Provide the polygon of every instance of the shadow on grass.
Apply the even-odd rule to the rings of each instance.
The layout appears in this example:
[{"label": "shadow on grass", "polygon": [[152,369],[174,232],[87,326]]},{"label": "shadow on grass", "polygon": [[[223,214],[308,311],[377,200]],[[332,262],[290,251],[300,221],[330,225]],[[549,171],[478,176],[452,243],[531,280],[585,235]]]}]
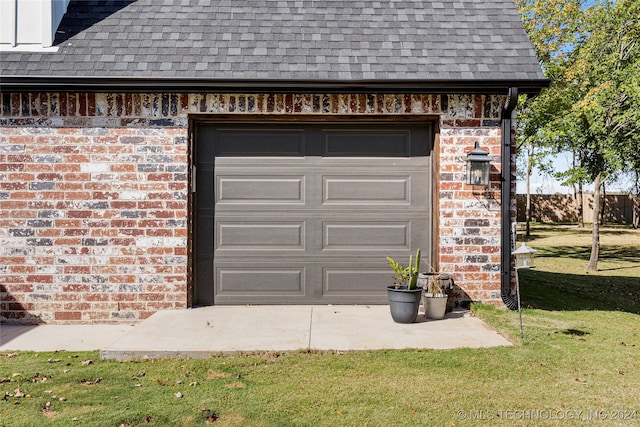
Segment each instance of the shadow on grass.
[{"label": "shadow on grass", "polygon": [[[567,231],[591,234],[592,228],[592,222],[585,222],[584,227],[580,227],[576,221],[576,223],[572,222],[532,222],[530,225],[530,231],[551,231],[556,232],[561,231]],[[601,231],[607,233],[624,233],[635,228],[630,224],[623,224],[608,222],[603,223],[605,224],[600,223]],[[526,223],[523,222],[519,223],[520,227],[519,231],[523,231]]]},{"label": "shadow on grass", "polygon": [[[569,224],[565,225],[543,225],[533,226],[530,231],[530,235],[526,237],[522,230],[517,230],[517,236],[518,242],[525,241],[529,244],[529,242],[559,234],[568,233],[575,236],[585,236],[590,237],[593,231],[591,225],[581,228],[574,224]],[[629,226],[620,225],[614,224],[608,224],[600,229],[600,236],[627,236],[629,232],[634,230]]]},{"label": "shadow on grass", "polygon": [[[591,252],[591,247],[573,246],[555,246],[553,247],[546,247],[537,254],[538,258],[547,257],[558,258],[567,257],[579,259],[585,261],[589,260]],[[599,259],[601,261],[615,260],[622,261],[636,262],[640,261],[639,255],[636,247],[606,246],[601,246],[600,250]],[[636,268],[635,266],[630,268]]]},{"label": "shadow on grass", "polygon": [[523,307],[551,310],[565,311],[586,310],[621,311],[640,314],[640,280],[636,277],[615,277],[580,275],[548,272],[536,270],[519,270],[519,274],[521,297]]}]

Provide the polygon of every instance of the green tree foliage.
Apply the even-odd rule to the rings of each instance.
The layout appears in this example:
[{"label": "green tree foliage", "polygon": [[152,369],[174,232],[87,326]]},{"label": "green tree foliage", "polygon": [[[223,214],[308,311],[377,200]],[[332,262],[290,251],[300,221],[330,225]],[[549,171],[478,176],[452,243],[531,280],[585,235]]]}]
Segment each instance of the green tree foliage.
[{"label": "green tree foliage", "polygon": [[605,3],[589,9],[589,37],[573,51],[572,65],[566,72],[580,97],[566,116],[580,138],[576,138],[584,152],[581,165],[594,183],[594,206],[592,250],[587,270],[597,270],[599,243],[600,185],[621,172],[638,168],[638,133],[640,129],[640,6],[640,0],[620,0],[615,3]]},{"label": "green tree foliage", "polygon": [[[532,0],[518,2],[526,29],[535,47],[547,76],[552,80],[551,87],[536,100],[526,100],[521,118],[524,143],[546,148],[550,152],[571,151],[576,161],[572,168],[561,175],[567,183],[593,182],[595,189],[594,198],[599,199],[600,186],[623,172],[640,170],[640,156],[638,147],[640,133],[640,0],[604,1],[587,6],[580,0]],[[599,246],[599,203],[595,203],[594,216],[593,245],[588,270],[597,270]]]},{"label": "green tree foliage", "polygon": [[598,173],[607,177],[632,168],[638,162],[636,145],[640,137],[640,69],[640,0],[619,0],[615,4],[607,3],[589,8],[589,37],[572,51],[571,66],[566,69],[568,82],[573,86],[576,99],[564,120],[565,127],[571,127],[578,142],[588,148],[583,161],[590,178],[594,179]]},{"label": "green tree foliage", "polygon": [[572,104],[572,100],[566,92],[568,85],[565,78],[565,72],[572,48],[583,38],[584,31],[583,14],[584,0],[517,0],[516,4],[521,12],[524,26],[535,49],[546,76],[551,82],[550,87],[537,96],[532,98],[522,95],[519,101],[521,118],[518,122],[518,151],[526,156],[521,156],[520,175],[524,176],[527,186],[526,233],[529,237],[530,209],[530,190],[529,181],[534,166],[550,175],[554,172],[550,158],[551,154],[559,152],[565,138],[563,134],[558,132],[558,126],[554,124]]}]

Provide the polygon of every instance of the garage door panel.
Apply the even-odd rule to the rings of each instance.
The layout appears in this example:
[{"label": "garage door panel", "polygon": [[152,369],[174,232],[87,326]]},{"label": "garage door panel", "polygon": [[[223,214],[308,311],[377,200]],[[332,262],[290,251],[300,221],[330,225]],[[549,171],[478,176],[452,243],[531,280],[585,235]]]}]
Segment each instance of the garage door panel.
[{"label": "garage door panel", "polygon": [[401,248],[409,249],[411,241],[410,237],[411,231],[411,222],[407,221],[381,222],[368,223],[356,222],[323,222],[323,249],[329,250],[333,249],[350,250],[356,251],[376,249]]},{"label": "garage door panel", "polygon": [[367,268],[356,268],[349,266],[330,266],[323,268],[323,295],[327,297],[342,297],[350,295],[363,297],[363,294],[368,294],[369,298],[380,296],[381,291],[386,290],[386,286],[390,281],[388,270],[378,268],[374,266]]},{"label": "garage door panel", "polygon": [[[203,286],[212,288],[214,304],[326,304],[387,303],[386,288],[390,281],[386,255],[405,260],[419,247],[423,249],[423,256],[429,260],[431,216],[431,165],[428,127],[366,125],[362,126],[335,125],[328,123],[304,125],[266,125],[242,130],[243,124],[226,124],[215,130],[205,132],[207,140],[199,140],[197,144],[216,145],[215,158],[202,158],[197,154],[196,272],[196,302],[210,304],[211,292],[198,290]],[[210,147],[202,152],[211,153]],[[203,179],[210,183],[201,185]]]},{"label": "garage door panel", "polygon": [[407,205],[410,203],[410,176],[366,176],[356,177],[334,176],[323,176],[323,204],[379,204],[396,203]]},{"label": "garage door panel", "polygon": [[252,267],[248,265],[239,265],[235,266],[217,266],[216,271],[217,295],[236,295],[277,294],[281,296],[292,295],[304,295],[304,284],[305,270],[303,266],[287,268],[279,267]]},{"label": "garage door panel", "polygon": [[228,203],[295,203],[304,204],[304,188],[305,180],[304,176],[281,176],[263,175],[241,176],[224,176],[217,175],[217,203],[223,204]]},{"label": "garage door panel", "polygon": [[266,129],[244,130],[233,130],[229,129],[219,131],[216,154],[218,156],[232,156],[236,157],[251,156],[303,156],[305,151],[305,133],[303,129],[285,130]]},{"label": "garage door panel", "polygon": [[374,156],[379,157],[410,156],[410,133],[407,131],[398,131],[368,132],[360,130],[345,131],[326,131],[324,154],[329,157],[336,156]]},{"label": "garage door panel", "polygon": [[305,246],[305,221],[288,222],[274,221],[252,222],[248,221],[236,222],[220,219],[216,223],[217,249],[219,251],[244,249],[249,251],[254,250],[304,250]]}]

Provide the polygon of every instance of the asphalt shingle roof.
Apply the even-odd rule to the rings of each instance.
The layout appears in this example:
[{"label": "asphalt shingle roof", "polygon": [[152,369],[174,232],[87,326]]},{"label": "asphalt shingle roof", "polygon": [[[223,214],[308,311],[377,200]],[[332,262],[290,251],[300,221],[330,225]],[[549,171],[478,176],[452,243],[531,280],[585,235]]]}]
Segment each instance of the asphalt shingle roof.
[{"label": "asphalt shingle roof", "polygon": [[147,78],[275,81],[408,81],[545,80],[512,0],[455,0],[428,1],[410,0],[123,0],[101,1],[73,0],[58,30],[56,41],[58,52],[0,52],[0,71],[3,76],[54,76],[108,78]]}]

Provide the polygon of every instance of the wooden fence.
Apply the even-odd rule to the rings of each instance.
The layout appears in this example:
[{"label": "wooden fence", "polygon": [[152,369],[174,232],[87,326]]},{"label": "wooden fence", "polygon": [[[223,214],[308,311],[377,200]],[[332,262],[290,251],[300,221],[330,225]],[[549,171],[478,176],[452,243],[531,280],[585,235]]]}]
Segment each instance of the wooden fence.
[{"label": "wooden fence", "polygon": [[[578,222],[579,218],[578,202],[573,195],[563,194],[531,194],[531,219],[535,222]],[[640,200],[637,196],[625,194],[609,194],[603,197],[604,205],[604,221],[613,223],[634,224],[634,206],[636,210],[636,219],[640,213]],[[584,222],[591,222],[593,213],[593,194],[584,194],[583,200],[584,208]],[[517,222],[525,222],[526,194],[517,194]]]}]

